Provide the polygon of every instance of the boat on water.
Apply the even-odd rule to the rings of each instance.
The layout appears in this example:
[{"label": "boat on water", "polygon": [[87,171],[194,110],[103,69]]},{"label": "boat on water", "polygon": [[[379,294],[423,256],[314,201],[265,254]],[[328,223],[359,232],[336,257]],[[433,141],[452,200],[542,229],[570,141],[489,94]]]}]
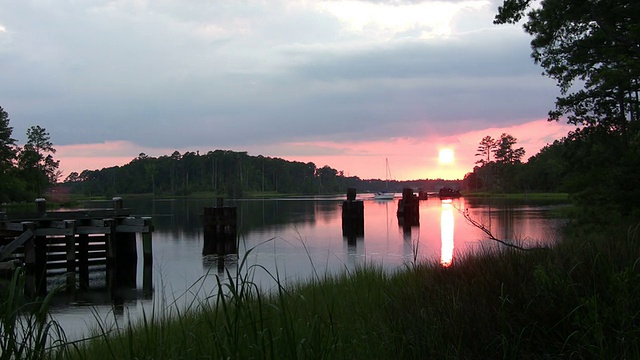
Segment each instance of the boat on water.
[{"label": "boat on water", "polygon": [[418,190],[418,196],[417,194],[418,200],[428,200],[428,196],[429,198],[427,191],[425,191],[421,189]]},{"label": "boat on water", "polygon": [[395,193],[383,191],[380,191],[374,194],[374,199],[379,200],[389,200],[394,199],[395,195]]},{"label": "boat on water", "polygon": [[461,197],[459,190],[455,190],[451,188],[447,187],[444,187],[439,190],[439,195],[440,199],[450,199],[457,198]]},{"label": "boat on water", "polygon": [[386,189],[383,191],[378,191],[378,192],[374,194],[374,199],[379,200],[389,200],[394,199],[395,195],[395,193],[388,190],[388,183],[390,176],[391,178],[389,163],[388,164],[388,159],[385,159],[386,167],[386,175],[385,173],[386,178],[385,183],[386,181]]}]

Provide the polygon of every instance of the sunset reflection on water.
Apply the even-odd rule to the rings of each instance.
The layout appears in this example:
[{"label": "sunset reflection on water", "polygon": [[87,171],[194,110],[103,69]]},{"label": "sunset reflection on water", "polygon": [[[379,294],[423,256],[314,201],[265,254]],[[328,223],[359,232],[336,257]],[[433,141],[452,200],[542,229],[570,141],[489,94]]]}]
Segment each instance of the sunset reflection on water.
[{"label": "sunset reflection on water", "polygon": [[445,268],[451,265],[453,260],[454,242],[454,220],[453,207],[450,200],[442,200],[441,221],[441,258],[440,262]]},{"label": "sunset reflection on water", "polygon": [[[211,205],[216,199],[131,200],[126,203],[141,216],[151,216],[154,222],[153,245],[153,279],[155,292],[150,298],[133,296],[120,305],[124,311],[116,314],[111,306],[108,291],[98,292],[92,289],[92,300],[100,293],[105,298],[91,306],[69,306],[53,312],[71,339],[89,332],[85,329],[93,325],[85,319],[97,316],[110,319],[117,316],[119,322],[144,317],[144,311],[150,311],[155,300],[175,298],[178,305],[190,306],[196,297],[206,298],[219,286],[219,281],[227,276],[250,274],[251,281],[266,292],[276,288],[274,273],[282,283],[320,279],[327,275],[352,272],[362,266],[373,265],[391,271],[405,268],[419,262],[432,262],[444,267],[452,266],[454,256],[459,262],[462,257],[479,249],[500,249],[498,243],[488,240],[485,233],[465,220],[462,211],[467,211],[470,217],[490,230],[497,237],[503,239],[524,239],[524,246],[533,244],[533,240],[551,243],[559,239],[561,222],[547,215],[553,204],[538,204],[530,202],[512,203],[487,199],[455,199],[444,202],[435,196],[419,203],[419,223],[405,224],[396,214],[399,199],[376,201],[371,194],[361,195],[364,205],[364,232],[345,234],[342,220],[343,197],[256,199],[228,201],[228,205],[238,207],[238,253],[230,262],[225,258],[224,271],[220,273],[218,259],[202,256],[203,238],[201,215],[204,208]],[[142,264],[138,263],[137,285],[141,287],[144,276]],[[191,293],[195,283],[203,293]],[[106,275],[103,271],[98,280],[106,283]]]}]

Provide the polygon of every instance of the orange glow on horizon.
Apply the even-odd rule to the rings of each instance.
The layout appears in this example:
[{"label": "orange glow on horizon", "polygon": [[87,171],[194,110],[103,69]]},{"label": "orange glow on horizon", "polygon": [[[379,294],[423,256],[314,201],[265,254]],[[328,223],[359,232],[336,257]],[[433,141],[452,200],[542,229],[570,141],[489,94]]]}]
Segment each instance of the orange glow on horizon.
[{"label": "orange glow on horizon", "polygon": [[[291,161],[312,162],[319,168],[326,165],[343,172],[345,176],[356,176],[362,179],[386,179],[385,158],[388,160],[393,180],[443,179],[448,180],[463,179],[466,174],[472,171],[477,159],[475,155],[479,141],[487,135],[497,138],[503,132],[515,136],[518,140],[518,145],[526,149],[525,161],[546,145],[566,135],[574,127],[557,123],[550,123],[543,119],[509,127],[484,129],[445,137],[434,135],[409,138],[392,138],[383,140],[342,143],[326,141],[318,142],[291,142],[223,150],[246,151],[253,156],[259,155],[280,158]],[[161,148],[149,148],[125,141],[115,141],[92,144],[79,144],[58,146],[56,156],[60,163],[60,168],[63,172],[62,181],[70,172],[79,172],[126,164],[143,152],[150,156],[158,156],[169,155],[176,150],[182,153],[189,151],[204,153],[217,149],[204,147],[175,149]]]}]

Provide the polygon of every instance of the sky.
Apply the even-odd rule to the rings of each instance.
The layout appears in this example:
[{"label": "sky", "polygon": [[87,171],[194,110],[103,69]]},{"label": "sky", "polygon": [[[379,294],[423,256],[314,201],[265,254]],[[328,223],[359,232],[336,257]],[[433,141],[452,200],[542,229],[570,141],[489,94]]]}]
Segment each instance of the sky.
[{"label": "sky", "polygon": [[[530,39],[520,25],[492,25],[500,0],[446,0],[440,1],[394,0],[345,1],[275,0],[21,0],[0,0],[0,104],[9,114],[14,138],[24,144],[26,129],[37,124],[49,131],[64,178],[70,173],[122,165],[143,153],[153,157],[188,151],[206,152],[221,149],[325,165],[363,179],[387,177],[385,164],[388,159],[392,179],[403,180],[431,178],[458,179],[473,170],[477,145],[486,134],[498,139],[502,133],[512,134],[526,151],[525,160],[573,128],[564,124],[545,121],[559,93],[554,81],[546,77],[530,57]],[[441,149],[453,150],[454,162],[442,163],[438,160]]]}]

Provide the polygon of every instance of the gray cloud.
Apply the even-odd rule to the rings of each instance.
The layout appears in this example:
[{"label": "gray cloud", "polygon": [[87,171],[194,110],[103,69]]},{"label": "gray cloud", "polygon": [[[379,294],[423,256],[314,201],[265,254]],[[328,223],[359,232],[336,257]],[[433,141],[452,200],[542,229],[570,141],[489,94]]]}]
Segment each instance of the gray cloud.
[{"label": "gray cloud", "polygon": [[[240,149],[244,146],[308,140],[348,141],[410,136],[417,131],[449,135],[462,131],[516,123],[545,116],[556,94],[553,82],[540,76],[540,70],[530,61],[527,37],[517,28],[493,27],[488,18],[484,27],[471,27],[471,22],[483,23],[474,12],[462,12],[454,22],[467,25],[466,32],[437,40],[406,39],[411,34],[380,42],[342,33],[336,19],[305,8],[290,8],[284,2],[255,7],[255,2],[151,2],[145,7],[136,7],[135,2],[91,2],[89,7],[62,1],[46,8],[38,2],[0,4],[0,22],[7,30],[0,37],[0,75],[0,103],[10,114],[17,138],[31,125],[38,124],[47,128],[56,144],[90,143],[111,140],[128,140],[147,147],[180,148],[191,146]],[[407,2],[385,2],[400,5]]]}]

